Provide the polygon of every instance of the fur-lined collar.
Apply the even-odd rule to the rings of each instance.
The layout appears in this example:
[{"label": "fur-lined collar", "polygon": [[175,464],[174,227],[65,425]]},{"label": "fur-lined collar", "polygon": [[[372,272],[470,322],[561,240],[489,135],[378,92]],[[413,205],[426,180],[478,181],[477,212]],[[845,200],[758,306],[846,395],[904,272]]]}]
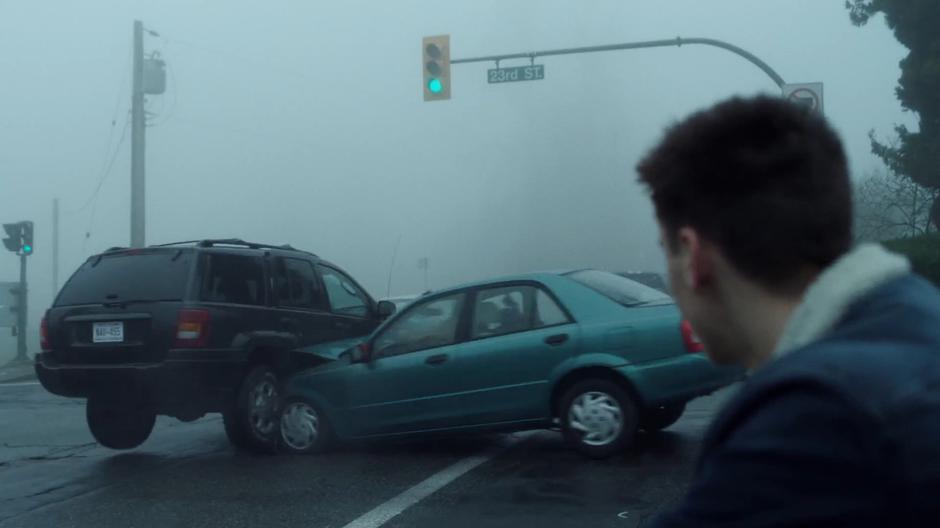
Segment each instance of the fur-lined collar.
[{"label": "fur-lined collar", "polygon": [[865,244],[859,246],[839,259],[822,273],[809,287],[803,299],[788,321],[774,351],[773,357],[778,358],[787,353],[819,339],[839,322],[853,303],[877,287],[910,272],[910,264],[906,258],[889,252],[876,244]]}]

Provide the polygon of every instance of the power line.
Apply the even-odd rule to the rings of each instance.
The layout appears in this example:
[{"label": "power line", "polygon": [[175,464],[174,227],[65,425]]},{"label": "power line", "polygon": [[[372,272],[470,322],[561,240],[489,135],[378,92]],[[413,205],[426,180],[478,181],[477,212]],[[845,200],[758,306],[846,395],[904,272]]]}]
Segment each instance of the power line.
[{"label": "power line", "polygon": [[92,194],[81,207],[72,212],[75,214],[79,213],[84,210],[96,200],[100,190],[108,177],[124,142],[126,138],[130,120],[125,120],[124,126],[119,140],[111,156],[103,170],[96,187]]}]

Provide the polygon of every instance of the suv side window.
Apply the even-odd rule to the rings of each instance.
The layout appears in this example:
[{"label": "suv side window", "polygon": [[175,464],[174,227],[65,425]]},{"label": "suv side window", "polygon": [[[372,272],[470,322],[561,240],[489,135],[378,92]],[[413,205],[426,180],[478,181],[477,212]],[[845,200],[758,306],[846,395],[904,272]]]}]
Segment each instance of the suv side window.
[{"label": "suv side window", "polygon": [[376,338],[375,345],[376,357],[388,357],[451,344],[455,343],[465,294],[460,293],[431,300],[410,307],[403,315],[393,322]]},{"label": "suv side window", "polygon": [[261,305],[265,304],[263,263],[260,257],[219,253],[208,253],[204,262],[199,298],[203,301],[251,305]]},{"label": "suv side window", "polygon": [[317,278],[312,263],[304,259],[290,258],[276,258],[274,262],[274,293],[276,297],[278,306],[287,307],[293,307],[326,310],[327,306],[325,295]]},{"label": "suv side window", "polygon": [[477,294],[471,331],[471,338],[475,339],[502,335],[561,324],[568,322],[568,317],[553,299],[540,288],[530,285],[514,285],[480,290]]},{"label": "suv side window", "polygon": [[321,265],[317,265],[324,284],[332,311],[339,314],[366,317],[370,312],[370,306],[369,297],[349,278],[335,269]]}]

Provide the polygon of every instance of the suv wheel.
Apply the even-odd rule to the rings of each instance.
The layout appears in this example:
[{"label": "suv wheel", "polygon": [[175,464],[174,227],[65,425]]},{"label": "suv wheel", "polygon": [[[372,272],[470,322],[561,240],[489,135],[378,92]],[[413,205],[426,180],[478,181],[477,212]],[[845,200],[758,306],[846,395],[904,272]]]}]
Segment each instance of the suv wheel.
[{"label": "suv wheel", "polygon": [[273,450],[278,429],[279,393],[279,385],[277,377],[269,367],[262,365],[253,368],[244,379],[236,396],[233,408],[224,415],[225,430],[231,443],[237,447],[257,451],[269,452]]},{"label": "suv wheel", "polygon": [[305,454],[323,451],[328,446],[331,436],[328,421],[315,405],[300,399],[296,399],[286,403],[280,413],[279,428],[279,444],[281,449],[287,452],[295,454]]},{"label": "suv wheel", "polygon": [[154,426],[156,416],[153,411],[142,407],[136,402],[122,402],[116,397],[114,402],[100,397],[92,397],[86,401],[86,419],[91,433],[99,444],[112,449],[130,449],[141,445],[150,435]]},{"label": "suv wheel", "polygon": [[606,458],[626,449],[634,440],[638,427],[638,420],[636,406],[629,394],[615,382],[599,379],[580,381],[569,389],[562,397],[559,408],[563,434],[567,442],[582,453],[592,458]]},{"label": "suv wheel", "polygon": [[640,427],[648,432],[655,432],[666,428],[677,422],[681,417],[685,409],[686,403],[682,403],[656,407],[645,410],[641,422]]}]

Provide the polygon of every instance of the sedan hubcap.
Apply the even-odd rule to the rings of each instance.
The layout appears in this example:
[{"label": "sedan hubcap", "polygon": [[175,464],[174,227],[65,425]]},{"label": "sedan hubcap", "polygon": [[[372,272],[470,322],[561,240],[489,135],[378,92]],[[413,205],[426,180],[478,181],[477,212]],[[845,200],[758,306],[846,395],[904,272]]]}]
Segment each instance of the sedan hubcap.
[{"label": "sedan hubcap", "polygon": [[260,434],[265,436],[271,433],[275,425],[278,397],[277,390],[274,384],[271,380],[264,380],[256,385],[252,391],[250,397],[250,419],[252,427]]},{"label": "sedan hubcap", "polygon": [[579,395],[572,403],[569,411],[568,424],[571,429],[578,431],[582,434],[582,443],[593,446],[601,446],[609,444],[617,438],[623,427],[623,417],[621,409],[616,399],[605,393],[597,391],[592,391]]},{"label": "sedan hubcap", "polygon": [[280,425],[282,439],[290,448],[301,451],[308,449],[316,443],[320,430],[320,424],[318,415],[315,409],[307,403],[301,402],[295,402],[288,405],[281,414]]}]

